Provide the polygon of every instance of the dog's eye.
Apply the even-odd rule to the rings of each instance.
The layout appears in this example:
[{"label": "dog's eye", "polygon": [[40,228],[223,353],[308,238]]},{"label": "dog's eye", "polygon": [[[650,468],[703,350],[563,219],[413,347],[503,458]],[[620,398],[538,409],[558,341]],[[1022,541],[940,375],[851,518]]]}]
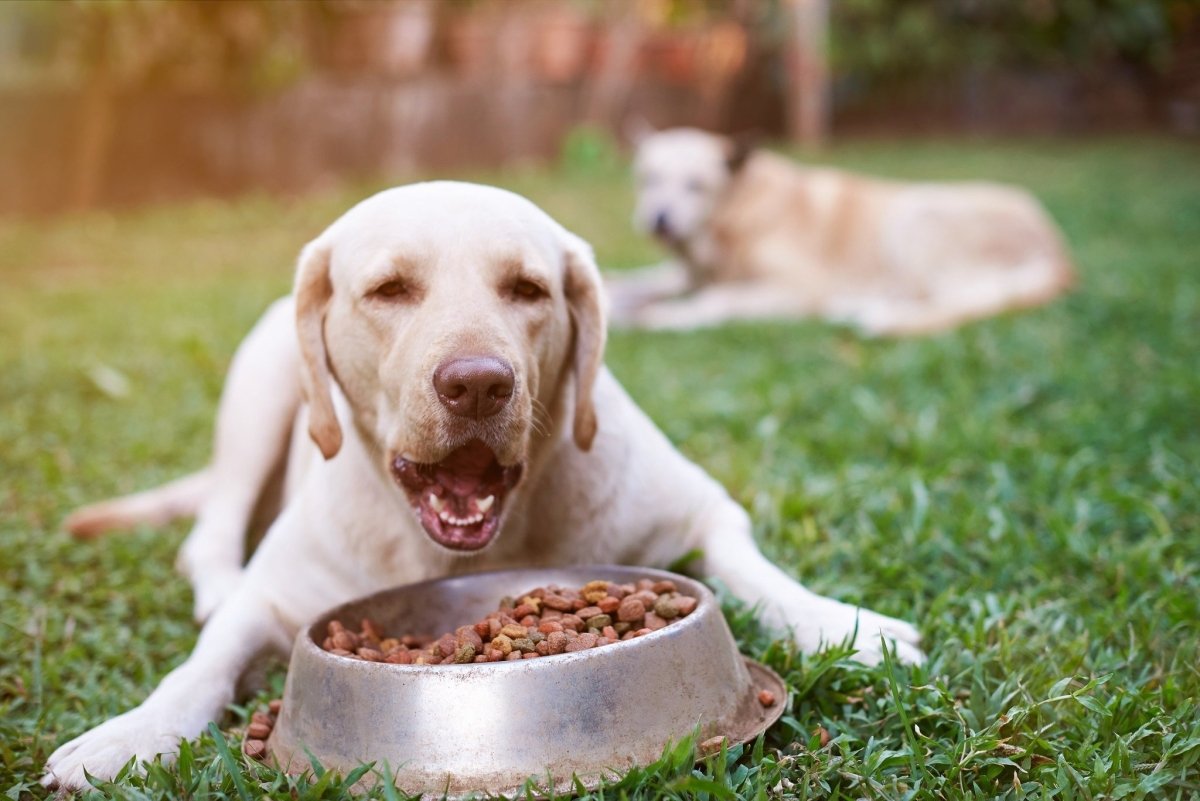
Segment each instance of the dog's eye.
[{"label": "dog's eye", "polygon": [[521,300],[530,301],[538,300],[548,296],[548,292],[540,285],[530,280],[523,279],[517,281],[512,288],[512,294],[517,298]]},{"label": "dog's eye", "polygon": [[408,296],[410,292],[408,285],[402,280],[398,279],[390,279],[376,286],[370,293],[371,297],[386,300],[402,299]]}]

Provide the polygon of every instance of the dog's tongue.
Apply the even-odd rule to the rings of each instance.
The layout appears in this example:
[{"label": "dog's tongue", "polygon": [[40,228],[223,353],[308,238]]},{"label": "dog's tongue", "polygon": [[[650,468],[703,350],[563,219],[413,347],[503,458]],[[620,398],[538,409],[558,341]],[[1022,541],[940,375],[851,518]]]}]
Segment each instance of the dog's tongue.
[{"label": "dog's tongue", "polygon": [[489,477],[489,472],[498,465],[494,453],[480,441],[474,440],[451,453],[436,466],[436,481],[457,495],[464,496],[474,494]]}]

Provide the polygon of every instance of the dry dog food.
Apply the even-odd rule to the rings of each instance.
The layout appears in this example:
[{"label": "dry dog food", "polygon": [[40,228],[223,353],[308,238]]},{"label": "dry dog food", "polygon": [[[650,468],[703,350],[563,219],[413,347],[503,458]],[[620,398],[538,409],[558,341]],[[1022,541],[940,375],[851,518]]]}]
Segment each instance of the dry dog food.
[{"label": "dry dog food", "polygon": [[497,610],[474,623],[436,637],[388,636],[367,618],[356,632],[337,620],[330,621],[321,647],[327,651],[350,659],[401,664],[461,664],[521,660],[581,651],[643,636],[690,614],[699,603],[695,598],[679,593],[673,581],[644,579],[632,584],[618,584],[600,580],[592,581],[577,590],[558,586],[538,587],[515,598],[502,598]]},{"label": "dry dog food", "polygon": [[244,734],[243,745],[243,752],[252,759],[262,760],[266,759],[266,740],[270,735],[280,712],[282,701],[274,698],[269,704],[267,711],[261,711],[254,712]]}]

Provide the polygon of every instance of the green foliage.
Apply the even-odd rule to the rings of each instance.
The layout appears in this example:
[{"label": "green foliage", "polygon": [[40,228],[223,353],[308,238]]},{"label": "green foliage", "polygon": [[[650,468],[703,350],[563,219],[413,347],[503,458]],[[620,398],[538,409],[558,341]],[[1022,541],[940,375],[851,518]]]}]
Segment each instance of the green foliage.
[{"label": "green foliage", "polygon": [[885,0],[839,0],[831,4],[832,57],[839,72],[885,83],[942,77],[961,67],[989,67],[1064,66],[1086,70],[1120,61],[1155,68],[1163,66],[1170,55],[1175,25],[1183,25],[1190,15],[1172,12],[1172,7],[1185,8],[1179,0],[1100,0],[992,2],[985,0],[908,0],[902,4]]},{"label": "green foliage", "polygon": [[[1200,278],[1194,268],[1200,204],[1200,155],[1182,144],[1155,139],[1013,144],[910,143],[843,146],[831,155],[836,164],[902,177],[1003,179],[1033,187],[1062,223],[1080,265],[1081,288],[1052,306],[917,341],[875,343],[818,323],[744,325],[688,334],[613,334],[608,363],[649,415],[754,514],[759,542],[771,557],[819,591],[919,622],[930,659],[923,667],[857,666],[840,646],[803,656],[758,627],[753,612],[726,598],[727,615],[744,651],[770,664],[791,688],[784,718],[760,740],[693,763],[691,739],[675,744],[657,761],[588,796],[595,799],[941,798],[1184,799],[1200,795],[1200,442],[1195,334],[1200,328]],[[0,223],[0,449],[6,470],[0,500],[0,789],[13,799],[45,797],[36,780],[54,746],[140,701],[195,643],[187,587],[170,569],[185,525],[79,543],[57,530],[73,505],[164,481],[203,463],[224,370],[238,341],[271,298],[286,291],[297,249],[372,186],[296,200],[246,198],[231,204],[202,202],[118,215],[94,214],[40,224]],[[242,757],[228,728],[185,743],[174,766],[155,764],[96,787],[96,798],[344,798],[353,777],[317,769],[291,778]],[[629,227],[630,187],[623,168],[588,172],[525,170],[468,176],[525,193],[594,243],[605,267],[633,267],[656,255]],[[270,692],[230,711],[227,728],[282,685],[277,667]]]}]

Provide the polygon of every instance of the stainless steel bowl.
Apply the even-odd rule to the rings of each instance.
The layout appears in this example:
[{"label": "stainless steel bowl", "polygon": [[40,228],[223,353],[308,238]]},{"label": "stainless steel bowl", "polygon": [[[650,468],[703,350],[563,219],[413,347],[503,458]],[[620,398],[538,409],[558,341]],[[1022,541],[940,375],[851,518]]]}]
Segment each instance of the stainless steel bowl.
[{"label": "stainless steel bowl", "polygon": [[[740,655],[714,595],[701,583],[676,574],[641,568],[597,566],[589,567],[497,571],[402,586],[333,609],[298,634],[292,653],[280,716],[268,742],[269,752],[284,770],[301,771],[309,767],[309,753],[328,768],[347,772],[365,761],[389,766],[400,790],[458,797],[475,793],[513,793],[531,777],[544,791],[569,792],[575,776],[589,789],[604,779],[657,760],[666,744],[698,731],[702,739],[724,734],[731,742],[749,742],[778,719],[787,699],[784,683],[772,670]],[[680,591],[700,599],[696,609],[687,617],[649,635],[591,650],[523,661],[440,666],[408,666],[350,660],[324,652],[318,644],[332,618],[355,624],[367,616],[391,633],[441,634],[494,611],[499,598],[553,583],[576,587],[596,578],[622,584],[645,577],[674,580]],[[763,688],[775,695],[775,704],[764,709],[756,697]]]}]

